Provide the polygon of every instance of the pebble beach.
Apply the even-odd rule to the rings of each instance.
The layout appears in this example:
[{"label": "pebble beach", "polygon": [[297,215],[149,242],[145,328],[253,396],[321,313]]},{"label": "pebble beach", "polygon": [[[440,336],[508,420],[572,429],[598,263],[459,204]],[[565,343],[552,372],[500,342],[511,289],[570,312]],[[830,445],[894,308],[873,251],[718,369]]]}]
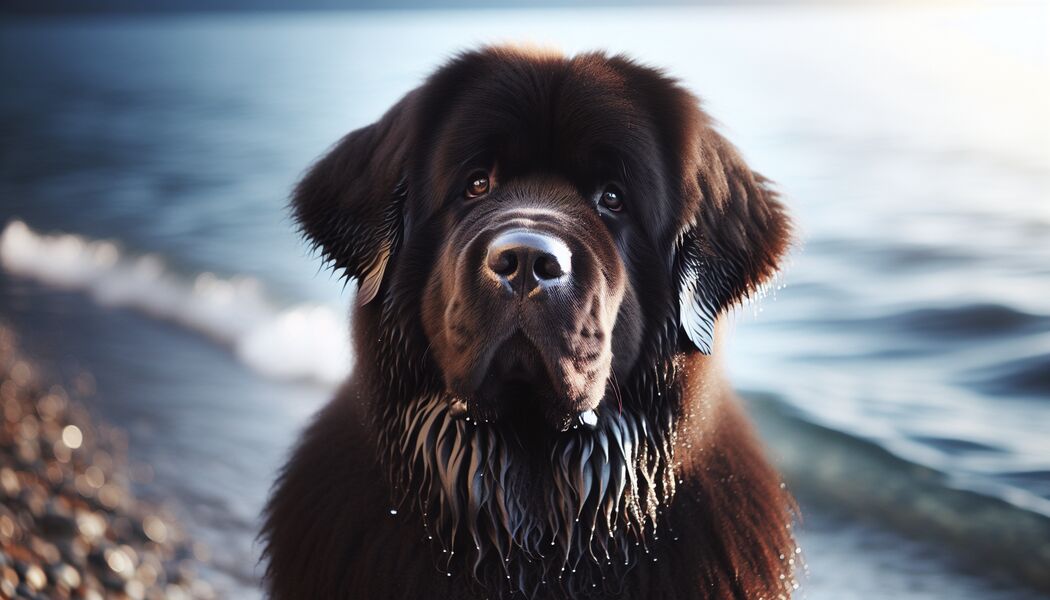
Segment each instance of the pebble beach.
[{"label": "pebble beach", "polygon": [[151,478],[151,467],[128,461],[126,435],[120,430],[94,421],[77,399],[93,394],[92,377],[83,374],[67,386],[48,380],[39,367],[19,354],[16,337],[0,324],[0,599],[149,599],[214,598],[216,592],[195,573],[206,559],[207,549],[187,538],[169,513],[136,497],[135,490]]}]

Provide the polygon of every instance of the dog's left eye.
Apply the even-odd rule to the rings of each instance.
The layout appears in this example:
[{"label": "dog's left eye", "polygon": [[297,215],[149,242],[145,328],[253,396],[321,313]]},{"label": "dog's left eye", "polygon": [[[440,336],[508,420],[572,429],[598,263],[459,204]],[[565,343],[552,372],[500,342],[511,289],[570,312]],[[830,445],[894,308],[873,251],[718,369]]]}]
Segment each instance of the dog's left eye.
[{"label": "dog's left eye", "polygon": [[608,186],[603,191],[599,199],[600,204],[607,209],[613,212],[620,212],[624,207],[623,195],[621,191],[614,186]]},{"label": "dog's left eye", "polygon": [[490,190],[490,179],[488,174],[484,172],[476,172],[469,177],[467,185],[464,191],[464,196],[468,199],[474,199],[487,194]]}]

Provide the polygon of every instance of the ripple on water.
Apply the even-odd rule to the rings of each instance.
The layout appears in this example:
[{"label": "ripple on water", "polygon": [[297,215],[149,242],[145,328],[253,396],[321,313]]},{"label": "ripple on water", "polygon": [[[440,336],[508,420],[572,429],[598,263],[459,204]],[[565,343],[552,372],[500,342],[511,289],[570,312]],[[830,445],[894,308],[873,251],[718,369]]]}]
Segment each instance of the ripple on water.
[{"label": "ripple on water", "polygon": [[968,380],[969,384],[977,390],[987,393],[999,395],[1017,395],[1050,399],[1050,353],[1040,353],[998,364],[981,370]]},{"label": "ripple on water", "polygon": [[957,438],[933,436],[910,436],[913,440],[953,456],[975,453],[998,453],[1004,450],[999,447],[971,440]]},{"label": "ripple on water", "polygon": [[975,337],[1011,335],[1024,332],[1044,331],[1050,329],[1050,317],[1031,314],[999,303],[969,303],[951,307],[930,307],[911,310],[886,317],[885,321],[921,334],[951,337]]}]

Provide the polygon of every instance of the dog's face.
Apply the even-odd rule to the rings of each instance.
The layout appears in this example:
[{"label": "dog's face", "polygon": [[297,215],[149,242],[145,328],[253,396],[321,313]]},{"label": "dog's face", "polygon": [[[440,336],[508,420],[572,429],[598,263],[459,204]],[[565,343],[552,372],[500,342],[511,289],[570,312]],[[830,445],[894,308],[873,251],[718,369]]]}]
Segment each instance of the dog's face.
[{"label": "dog's face", "polygon": [[571,58],[501,47],[463,55],[442,69],[373,125],[350,134],[300,183],[295,200],[296,216],[332,262],[360,281],[359,302],[400,302],[426,335],[427,359],[439,372],[458,414],[488,421],[539,416],[555,431],[579,424],[592,425],[603,399],[616,397],[616,382],[628,381],[641,354],[682,349],[709,352],[716,314],[769,277],[788,240],[787,223],[776,200],[723,139],[713,132],[693,97],[659,73],[618,57],[590,54]]},{"label": "dog's face", "polygon": [[455,98],[449,98],[433,124],[435,152],[423,158],[423,169],[439,200],[429,208],[439,224],[434,237],[436,259],[429,274],[422,305],[425,330],[434,357],[461,411],[486,421],[513,415],[519,424],[539,414],[555,429],[595,424],[597,407],[610,389],[611,379],[625,381],[639,354],[646,325],[637,287],[655,262],[661,272],[645,276],[655,287],[671,291],[669,222],[680,210],[665,184],[667,177],[651,115],[624,95],[628,77],[603,58],[591,56],[569,61],[560,57],[502,51],[476,57],[457,77]]}]

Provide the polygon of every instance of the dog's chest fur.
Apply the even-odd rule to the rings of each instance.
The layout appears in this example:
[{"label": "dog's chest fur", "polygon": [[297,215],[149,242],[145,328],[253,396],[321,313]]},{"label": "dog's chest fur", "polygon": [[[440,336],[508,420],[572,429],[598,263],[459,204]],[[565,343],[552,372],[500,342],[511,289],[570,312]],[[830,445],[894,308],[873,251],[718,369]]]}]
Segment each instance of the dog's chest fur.
[{"label": "dog's chest fur", "polygon": [[[361,598],[716,598],[789,597],[794,586],[793,567],[800,560],[790,533],[790,515],[785,509],[785,494],[735,410],[725,409],[721,425],[692,440],[675,439],[679,451],[689,451],[671,483],[653,485],[658,503],[632,496],[648,488],[645,475],[624,473],[623,494],[617,503],[611,470],[605,494],[593,474],[604,470],[602,454],[627,448],[623,441],[604,450],[593,444],[589,451],[567,441],[560,449],[565,466],[552,470],[562,482],[517,479],[482,426],[456,421],[443,422],[437,399],[421,400],[420,413],[407,421],[400,438],[405,466],[424,470],[397,473],[384,464],[381,437],[371,431],[372,419],[354,408],[356,392],[351,385],[313,422],[279,483],[268,512],[269,568],[283,571],[274,579],[274,597]],[[520,498],[547,498],[543,507],[525,506],[513,498],[527,486]],[[407,447],[421,439],[430,439],[430,447]],[[645,453],[633,443],[634,463]],[[474,490],[465,484],[482,474]],[[586,492],[588,500],[581,506],[577,499]],[[733,452],[717,450],[728,442]],[[589,485],[583,469],[593,472]],[[561,528],[571,520],[571,532]]]}]

